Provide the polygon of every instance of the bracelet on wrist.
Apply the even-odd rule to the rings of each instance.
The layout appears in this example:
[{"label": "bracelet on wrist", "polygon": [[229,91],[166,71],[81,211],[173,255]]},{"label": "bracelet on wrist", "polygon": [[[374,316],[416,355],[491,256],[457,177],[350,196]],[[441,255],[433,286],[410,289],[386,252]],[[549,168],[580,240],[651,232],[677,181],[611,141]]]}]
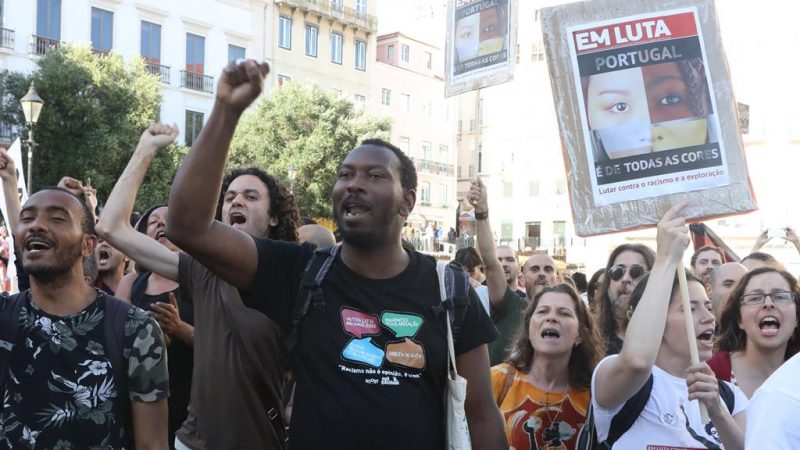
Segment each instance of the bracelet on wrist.
[{"label": "bracelet on wrist", "polygon": [[477,212],[477,211],[474,213],[476,220],[484,220],[488,219],[488,210],[484,212]]}]

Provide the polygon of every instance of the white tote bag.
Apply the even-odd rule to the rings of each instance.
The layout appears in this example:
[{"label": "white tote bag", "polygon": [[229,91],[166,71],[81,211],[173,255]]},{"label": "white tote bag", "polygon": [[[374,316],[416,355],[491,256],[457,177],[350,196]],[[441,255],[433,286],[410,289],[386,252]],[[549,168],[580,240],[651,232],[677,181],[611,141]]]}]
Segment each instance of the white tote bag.
[{"label": "white tote bag", "polygon": [[[445,307],[446,315],[448,354],[447,385],[445,402],[447,418],[447,450],[472,450],[469,431],[464,405],[467,393],[467,380],[457,374],[454,347],[450,318],[450,311]],[[437,262],[437,270],[442,303],[447,300],[447,296],[445,284],[446,263]]]}]

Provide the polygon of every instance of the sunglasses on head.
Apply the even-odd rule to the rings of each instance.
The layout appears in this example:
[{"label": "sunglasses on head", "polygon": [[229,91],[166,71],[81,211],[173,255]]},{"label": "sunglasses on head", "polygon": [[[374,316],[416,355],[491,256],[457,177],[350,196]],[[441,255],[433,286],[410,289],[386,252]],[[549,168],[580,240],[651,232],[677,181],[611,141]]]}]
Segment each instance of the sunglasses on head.
[{"label": "sunglasses on head", "polygon": [[641,277],[646,271],[642,266],[635,264],[627,268],[623,266],[619,265],[614,266],[608,270],[608,274],[612,281],[619,281],[625,274],[627,271],[629,274],[631,279],[635,280]]}]

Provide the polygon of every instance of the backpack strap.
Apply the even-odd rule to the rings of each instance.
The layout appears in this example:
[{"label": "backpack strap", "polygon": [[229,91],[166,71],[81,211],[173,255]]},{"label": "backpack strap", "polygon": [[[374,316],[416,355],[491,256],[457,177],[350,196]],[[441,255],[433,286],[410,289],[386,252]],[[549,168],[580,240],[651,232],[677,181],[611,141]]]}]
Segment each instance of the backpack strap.
[{"label": "backpack strap", "polygon": [[329,248],[316,250],[307,264],[302,276],[291,318],[291,331],[286,343],[288,353],[291,357],[299,341],[299,327],[302,320],[307,314],[310,307],[313,306],[315,317],[323,317],[327,315],[323,292],[321,286],[323,281],[339,252],[340,246],[335,246]]},{"label": "backpack strap", "polygon": [[139,273],[132,284],[130,296],[131,304],[135,301],[140,302],[144,297],[147,286],[147,283],[152,272],[148,271],[143,272]]},{"label": "backpack strap", "polygon": [[607,439],[602,443],[610,449],[618,439],[631,428],[640,415],[649,399],[652,391],[653,383],[653,375],[651,374],[646,382],[640,390],[625,402],[622,408],[612,419]]},{"label": "backpack strap", "polygon": [[725,381],[718,379],[719,393],[727,408],[732,415],[735,405],[735,396],[733,391],[731,387]]},{"label": "backpack strap", "polygon": [[[5,394],[5,379],[14,347],[15,346],[21,308],[26,298],[30,295],[28,290],[24,293],[10,296],[6,295],[0,295],[0,395]],[[0,412],[2,411],[4,402],[0,396]]]},{"label": "backpack strap", "polygon": [[468,276],[458,263],[436,263],[444,266],[444,282],[446,299],[442,302],[438,302],[431,308],[434,314],[444,314],[445,310],[450,312],[450,322],[454,342],[458,342],[468,310],[469,302],[469,288],[470,288]]},{"label": "backpack strap", "polygon": [[104,331],[106,355],[111,365],[118,391],[123,392],[127,391],[127,362],[123,356],[125,348],[124,337],[126,322],[130,312],[135,307],[130,303],[126,302],[109,295],[102,291],[98,291],[98,295],[104,300]]}]

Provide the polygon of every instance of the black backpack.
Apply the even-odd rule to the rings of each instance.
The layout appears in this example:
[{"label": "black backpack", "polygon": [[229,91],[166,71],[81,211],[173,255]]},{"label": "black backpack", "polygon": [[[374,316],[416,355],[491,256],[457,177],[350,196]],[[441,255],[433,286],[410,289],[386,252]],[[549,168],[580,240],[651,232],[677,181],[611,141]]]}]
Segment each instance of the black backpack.
[{"label": "black backpack", "polygon": [[[579,433],[576,443],[576,450],[608,450],[612,448],[615,442],[623,436],[632,426],[643,410],[650,397],[653,385],[653,377],[652,373],[642,388],[629,399],[625,403],[622,408],[612,419],[607,439],[602,442],[598,442],[593,415],[593,408],[590,401],[589,410],[584,424]],[[730,413],[733,412],[735,399],[733,391],[723,380],[718,380],[720,395]]]},{"label": "black backpack", "polygon": [[[340,250],[340,245],[328,248],[316,250],[307,264],[302,276],[294,308],[292,312],[291,333],[287,340],[287,349],[291,358],[299,340],[299,324],[308,313],[311,308],[315,317],[323,317],[327,315],[327,310],[321,285],[324,279],[334,262]],[[459,265],[452,263],[447,266],[445,277],[445,284],[447,300],[443,303],[438,301],[431,308],[435,315],[443,315],[446,307],[449,312],[454,342],[458,341],[467,312],[469,301],[469,281],[468,276]],[[438,293],[435,298],[440,299]]]},{"label": "black backpack", "polygon": [[[110,363],[117,391],[121,393],[119,399],[124,402],[128,401],[128,396],[121,394],[127,391],[127,360],[123,358],[125,322],[133,306],[129,303],[108,295],[98,290],[98,296],[104,298],[104,331],[106,355]],[[0,391],[5,391],[5,379],[16,339],[22,305],[30,298],[30,291],[27,290],[18,294],[0,297]],[[2,401],[0,401],[0,412],[3,407]]]}]

